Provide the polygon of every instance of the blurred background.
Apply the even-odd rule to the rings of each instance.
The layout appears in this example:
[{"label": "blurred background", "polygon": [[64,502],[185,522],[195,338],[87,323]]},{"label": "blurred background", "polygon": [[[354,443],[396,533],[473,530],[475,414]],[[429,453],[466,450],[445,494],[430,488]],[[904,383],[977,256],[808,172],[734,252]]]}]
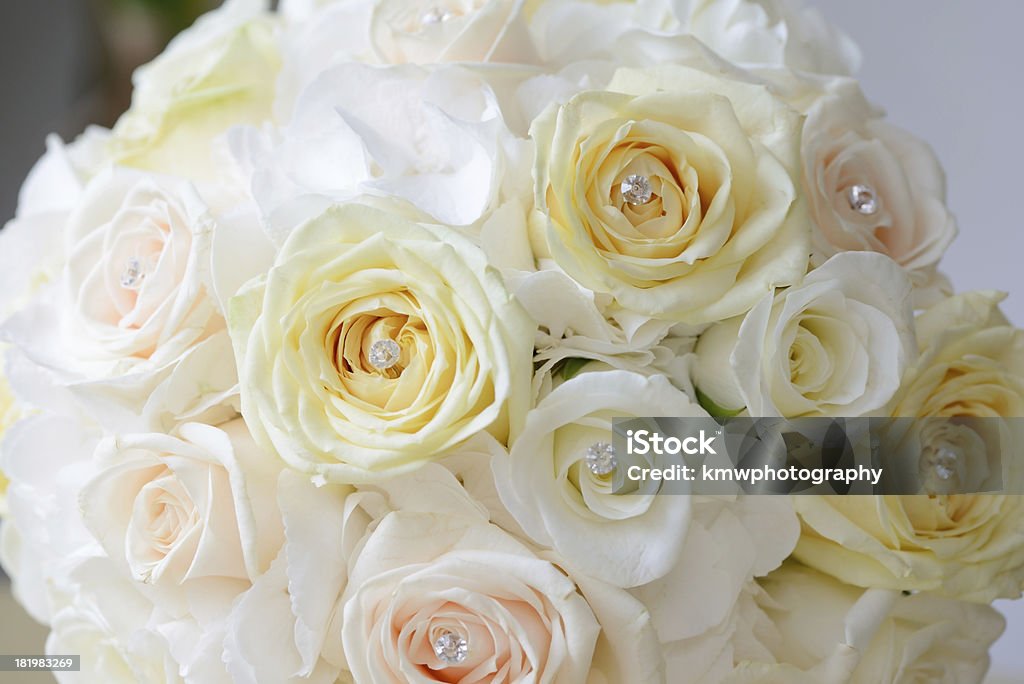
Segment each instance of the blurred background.
[{"label": "blurred background", "polygon": [[[959,290],[994,288],[1013,292],[1004,309],[1015,323],[1024,326],[1024,271],[1016,261],[1024,256],[1024,220],[1016,201],[1024,195],[1018,183],[1024,181],[1024,98],[1019,87],[1024,45],[1019,34],[1024,18],[1024,4],[1018,0],[987,0],[981,3],[946,0],[808,0],[859,42],[865,56],[860,77],[868,96],[888,109],[891,120],[931,142],[948,173],[950,206],[958,216],[961,232],[942,265]],[[165,42],[218,0],[1,0],[0,15],[0,225],[14,215],[19,185],[44,148],[44,137],[53,131],[70,140],[90,122],[109,126],[129,104],[131,71],[160,51]],[[0,653],[42,653],[46,630],[32,622],[12,600],[5,580],[0,574]],[[1024,682],[1024,605],[1023,601],[998,605],[1009,618],[1009,628],[993,652],[993,682]],[[18,676],[17,682],[53,681],[47,674]]]}]

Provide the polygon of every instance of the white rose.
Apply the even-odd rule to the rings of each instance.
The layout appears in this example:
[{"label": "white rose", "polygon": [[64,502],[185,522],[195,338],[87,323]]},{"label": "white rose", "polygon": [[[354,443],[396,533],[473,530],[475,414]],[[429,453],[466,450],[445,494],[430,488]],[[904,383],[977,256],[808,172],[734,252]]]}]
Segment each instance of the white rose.
[{"label": "white rose", "polygon": [[253,282],[231,302],[231,328],[240,368],[243,412],[258,442],[274,449],[291,467],[338,482],[369,481],[418,467],[486,428],[503,441],[518,433],[529,401],[530,359],[535,327],[475,246],[450,228],[410,220],[394,213],[356,204],[335,207],[292,232],[268,275]]},{"label": "white rose", "polygon": [[125,564],[133,579],[159,587],[181,585],[211,577],[247,582],[265,572],[278,551],[282,534],[280,520],[273,504],[280,465],[275,458],[263,454],[251,439],[243,421],[237,420],[218,428],[193,422],[180,427],[180,437],[161,434],[124,435],[106,439],[96,451],[101,472],[84,487],[80,502],[83,519],[111,558]]},{"label": "white rose", "polygon": [[764,646],[760,642],[764,619],[762,612],[754,603],[757,590],[754,579],[766,575],[778,567],[794,548],[800,532],[798,521],[789,500],[784,497],[750,496],[736,498],[693,496],[691,519],[679,561],[666,576],[631,591],[649,608],[666,664],[666,682],[717,682],[739,662],[764,654]]},{"label": "white rose", "polygon": [[588,454],[610,449],[613,455],[611,417],[654,416],[707,417],[707,413],[661,376],[648,377],[626,371],[586,372],[558,386],[527,415],[526,426],[507,457],[499,455],[492,462],[495,480],[504,505],[536,543],[551,547],[581,572],[622,587],[638,586],[664,575],[675,565],[683,545],[690,516],[690,498],[684,495],[659,494],[657,482],[628,494],[613,494],[612,476],[619,462],[588,464]]},{"label": "white rose", "polygon": [[[843,584],[793,562],[760,581],[768,595],[767,611],[779,633],[775,655],[781,661],[808,671],[817,671],[822,682],[847,682],[851,684],[919,682],[932,682],[954,684],[981,683],[988,668],[988,649],[1004,629],[1004,619],[991,607],[935,597],[924,593],[908,596],[892,591],[862,589]],[[772,681],[768,679],[731,679],[727,681]]]},{"label": "white rose", "polygon": [[430,71],[413,65],[382,68],[359,64],[346,64],[323,71],[300,95],[288,127],[274,134],[244,128],[233,136],[234,153],[252,167],[252,192],[270,221],[271,237],[280,244],[298,216],[310,219],[329,205],[364,194],[399,197],[443,223],[462,226],[479,222],[506,201],[520,197],[530,180],[524,141],[515,140],[504,125],[496,97],[482,77],[461,66],[447,66]]},{"label": "white rose", "polygon": [[649,316],[697,325],[744,313],[774,287],[795,282],[806,272],[809,229],[797,191],[799,116],[763,87],[675,65],[644,69],[619,69],[607,90],[583,91],[561,106],[550,107],[530,127],[537,147],[534,246],[539,256],[550,256],[569,276],[594,292],[612,295],[622,308]]},{"label": "white rose", "polygon": [[[188,416],[222,420],[234,414],[229,402],[237,381],[229,364],[209,363],[228,351],[225,326],[209,288],[209,248],[215,220],[190,184],[180,180],[115,168],[92,180],[65,227],[67,262],[62,279],[52,287],[45,289],[5,324],[4,334],[33,365],[45,368],[50,379],[31,378],[19,387],[40,405],[52,406],[61,399],[46,396],[46,384],[59,394],[68,388],[83,401],[84,408],[110,428],[145,425],[161,430]],[[9,369],[12,379],[32,371],[15,366]]]},{"label": "white rose", "polygon": [[695,383],[700,391],[719,407],[731,410],[746,409],[750,416],[811,416],[815,415],[862,416],[883,408],[896,393],[903,370],[917,357],[911,303],[911,283],[903,271],[889,258],[873,253],[850,252],[838,254],[806,277],[802,283],[763,298],[744,318],[735,318],[713,326],[700,337],[696,348]]},{"label": "white rose", "polygon": [[945,205],[945,176],[933,152],[925,143],[884,121],[864,98],[855,82],[843,80],[810,108],[803,131],[802,149],[805,183],[811,216],[815,224],[813,260],[816,266],[840,251],[855,250],[880,252],[890,257],[908,271],[915,285],[924,288],[935,280],[935,267],[956,234],[956,222]]},{"label": "white rose", "polygon": [[425,0],[382,0],[375,4],[370,25],[371,43],[379,59],[385,63],[490,62],[525,63],[535,61],[536,57],[523,17],[524,0],[443,0],[436,2]]},{"label": "white rose", "polygon": [[134,92],[130,109],[119,119],[105,143],[106,151],[118,164],[216,183],[222,178],[215,142],[230,126],[244,124],[256,125],[270,118],[279,59],[274,33],[275,23],[263,0],[229,0],[174,38],[163,53],[152,62],[139,68],[133,75]]}]

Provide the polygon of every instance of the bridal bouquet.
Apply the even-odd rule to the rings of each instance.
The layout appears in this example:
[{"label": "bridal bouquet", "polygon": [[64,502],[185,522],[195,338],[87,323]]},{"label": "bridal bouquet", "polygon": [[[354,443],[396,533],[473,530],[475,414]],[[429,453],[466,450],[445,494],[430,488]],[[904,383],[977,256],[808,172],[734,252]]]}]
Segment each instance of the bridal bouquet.
[{"label": "bridal bouquet", "polygon": [[0,234],[0,309],[4,358],[0,398],[3,484],[2,560],[20,603],[50,630],[48,654],[81,656],[81,672],[57,672],[61,682],[686,683],[980,682],[1004,622],[990,602],[1020,596],[1024,582],[1024,497],[956,492],[973,442],[954,428],[915,432],[911,456],[929,496],[668,496],[652,481],[631,494],[616,493],[613,417],[1024,417],[1024,335],[1000,313],[998,292],[956,293],[936,266],[957,231],[944,199],[944,175],[928,145],[889,123],[854,80],[858,49],[814,11],[778,0],[284,0],[276,10],[257,0],[227,0],[135,73],[133,105],[111,130],[91,128],[70,144],[53,138],[21,191],[17,215]]}]

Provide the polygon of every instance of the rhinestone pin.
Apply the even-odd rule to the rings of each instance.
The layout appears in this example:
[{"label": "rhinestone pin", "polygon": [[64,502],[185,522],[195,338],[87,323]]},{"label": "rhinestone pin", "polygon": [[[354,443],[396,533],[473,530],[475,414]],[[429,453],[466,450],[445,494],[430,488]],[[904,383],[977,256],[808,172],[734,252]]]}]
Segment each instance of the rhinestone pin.
[{"label": "rhinestone pin", "polygon": [[375,368],[379,370],[387,370],[394,366],[400,361],[401,349],[396,341],[389,339],[382,339],[374,342],[371,346],[369,352],[369,363]]},{"label": "rhinestone pin", "polygon": [[585,454],[585,461],[588,468],[594,475],[603,476],[610,474],[616,469],[618,463],[613,445],[606,442],[598,442],[588,447]]},{"label": "rhinestone pin", "polygon": [[454,631],[446,630],[433,642],[434,652],[438,659],[447,665],[458,665],[465,661],[468,655],[469,647],[468,640]]},{"label": "rhinestone pin", "polygon": [[629,204],[635,206],[646,204],[650,201],[653,195],[653,191],[651,183],[647,176],[636,174],[631,174],[624,179],[620,185],[620,191],[624,200]]},{"label": "rhinestone pin", "polygon": [[141,287],[146,275],[139,260],[133,257],[126,262],[126,265],[120,277],[120,283],[123,288],[131,290],[136,290]]},{"label": "rhinestone pin", "polygon": [[433,7],[423,14],[420,21],[423,26],[442,23],[451,19],[454,15],[450,11],[437,7]]},{"label": "rhinestone pin", "polygon": [[944,447],[939,449],[932,459],[932,466],[936,475],[942,480],[950,480],[956,473],[956,467],[959,459],[957,453],[950,449]]},{"label": "rhinestone pin", "polygon": [[879,205],[875,191],[871,186],[863,184],[855,184],[848,189],[847,194],[847,199],[851,208],[858,213],[867,216],[877,213]]}]

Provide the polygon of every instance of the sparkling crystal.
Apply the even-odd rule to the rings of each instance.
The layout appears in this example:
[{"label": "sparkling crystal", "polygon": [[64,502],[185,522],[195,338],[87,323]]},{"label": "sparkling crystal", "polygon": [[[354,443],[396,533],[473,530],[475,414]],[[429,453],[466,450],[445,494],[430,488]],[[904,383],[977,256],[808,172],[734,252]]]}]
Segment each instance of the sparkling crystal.
[{"label": "sparkling crystal", "polygon": [[435,654],[441,661],[447,665],[458,665],[465,661],[468,655],[469,647],[468,640],[452,630],[444,630],[433,643],[433,647]]},{"label": "sparkling crystal", "polygon": [[401,348],[394,340],[388,339],[383,339],[374,342],[370,347],[369,356],[369,361],[372,366],[379,370],[386,370],[396,365],[399,361],[401,352]]},{"label": "sparkling crystal", "polygon": [[599,476],[604,476],[609,474],[615,470],[617,466],[617,460],[613,446],[606,442],[599,442],[589,446],[586,451],[585,458],[586,464],[592,473]]},{"label": "sparkling crystal", "polygon": [[450,20],[453,16],[453,14],[447,10],[437,7],[433,7],[423,14],[421,18],[421,25],[431,25],[441,23]]},{"label": "sparkling crystal", "polygon": [[855,184],[848,189],[847,194],[847,199],[851,208],[855,211],[866,216],[875,214],[878,210],[878,200],[875,191],[871,186],[863,184]]},{"label": "sparkling crystal", "polygon": [[943,480],[948,480],[956,474],[956,467],[958,460],[958,454],[951,449],[943,447],[938,450],[933,458],[933,468],[937,476]]},{"label": "sparkling crystal", "polygon": [[653,193],[651,182],[647,177],[639,174],[631,174],[625,178],[620,185],[620,191],[624,200],[631,205],[637,206],[645,204],[651,200]]},{"label": "sparkling crystal", "polygon": [[142,268],[140,261],[135,257],[128,259],[120,278],[120,283],[123,288],[131,290],[136,290],[140,288],[146,275]]}]

